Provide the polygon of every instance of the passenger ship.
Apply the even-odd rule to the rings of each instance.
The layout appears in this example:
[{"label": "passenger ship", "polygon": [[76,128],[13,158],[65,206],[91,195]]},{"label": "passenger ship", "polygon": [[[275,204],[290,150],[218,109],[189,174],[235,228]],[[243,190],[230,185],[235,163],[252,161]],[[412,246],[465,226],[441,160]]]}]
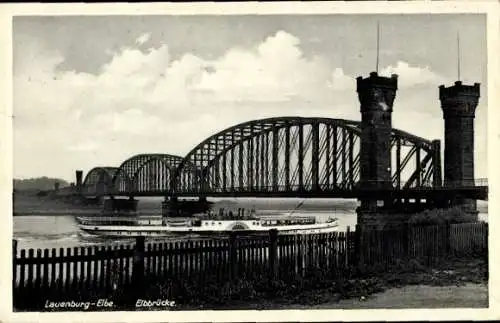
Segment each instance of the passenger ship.
[{"label": "passenger ship", "polygon": [[247,215],[243,211],[234,216],[232,212],[226,213],[220,212],[216,215],[212,214],[201,214],[188,218],[166,218],[162,216],[137,216],[77,217],[78,225],[80,229],[89,234],[111,237],[135,237],[139,236],[152,237],[157,237],[177,235],[218,235],[236,231],[246,233],[263,233],[275,228],[280,234],[294,234],[323,233],[336,231],[338,225],[335,218],[331,218],[324,222],[317,222],[315,217],[309,216],[274,215],[258,216],[253,212]]}]

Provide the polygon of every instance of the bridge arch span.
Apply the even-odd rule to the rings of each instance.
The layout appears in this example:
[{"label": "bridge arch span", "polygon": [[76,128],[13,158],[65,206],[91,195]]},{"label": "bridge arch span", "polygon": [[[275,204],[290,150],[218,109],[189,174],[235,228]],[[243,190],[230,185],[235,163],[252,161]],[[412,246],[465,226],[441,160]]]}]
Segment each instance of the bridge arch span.
[{"label": "bridge arch span", "polygon": [[[191,150],[179,164],[171,183],[172,192],[214,195],[218,194],[240,196],[246,193],[261,193],[268,195],[286,196],[288,192],[336,192],[342,195],[353,191],[360,179],[360,141],[361,125],[359,121],[325,118],[279,117],[249,121],[230,127],[207,138]],[[392,139],[391,143],[394,159],[392,172],[394,185],[403,186],[421,185],[432,181],[436,159],[432,142],[400,130],[394,129],[391,134]],[[186,165],[194,166],[198,172],[186,172]],[[414,159],[414,163],[409,162]]]},{"label": "bridge arch span", "polygon": [[126,194],[130,194],[146,192],[151,193],[168,191],[171,178],[180,162],[184,159],[177,155],[153,153],[151,154],[139,154],[131,157],[124,161],[118,168],[113,178],[113,187],[115,193]]},{"label": "bridge arch span", "polygon": [[86,175],[82,184],[82,193],[94,193],[97,195],[103,195],[113,188],[113,179],[118,169],[117,167],[95,167],[89,171]]}]

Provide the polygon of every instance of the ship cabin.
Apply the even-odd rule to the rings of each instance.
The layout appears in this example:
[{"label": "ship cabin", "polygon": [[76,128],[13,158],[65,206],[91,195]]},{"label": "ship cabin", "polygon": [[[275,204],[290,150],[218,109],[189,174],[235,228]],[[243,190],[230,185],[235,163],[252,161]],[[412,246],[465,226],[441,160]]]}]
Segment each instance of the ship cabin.
[{"label": "ship cabin", "polygon": [[313,217],[288,217],[284,218],[279,218],[261,219],[260,221],[262,226],[280,226],[285,225],[283,226],[292,225],[306,225],[315,224],[316,222],[315,218]]},{"label": "ship cabin", "polygon": [[273,227],[279,226],[300,225],[309,225],[317,223],[314,217],[281,217],[283,218],[275,217],[264,218],[250,217],[211,217],[213,218],[205,217],[198,217],[190,221],[190,226],[197,227],[213,227],[225,225],[228,221],[233,222],[243,222],[247,224],[252,226]]}]

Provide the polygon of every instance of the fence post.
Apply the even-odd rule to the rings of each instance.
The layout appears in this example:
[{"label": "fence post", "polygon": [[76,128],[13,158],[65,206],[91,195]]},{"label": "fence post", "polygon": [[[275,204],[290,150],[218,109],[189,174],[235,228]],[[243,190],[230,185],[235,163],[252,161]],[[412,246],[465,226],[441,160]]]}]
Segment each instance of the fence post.
[{"label": "fence post", "polygon": [[138,292],[142,291],[143,285],[144,274],[145,270],[144,265],[145,241],[145,237],[139,235],[136,239],[136,244],[134,252],[134,258],[132,276],[132,280],[135,286],[135,291]]},{"label": "fence post", "polygon": [[363,271],[364,265],[364,255],[363,242],[362,227],[360,224],[356,224],[355,227],[355,251],[355,256],[356,256],[354,260],[356,262],[356,266],[358,270],[359,271]]},{"label": "fence post", "polygon": [[352,258],[351,237],[351,235],[350,226],[347,226],[346,231],[346,257],[347,267],[349,267],[351,266]]},{"label": "fence post", "polygon": [[13,272],[12,289],[13,293],[15,292],[17,279],[17,266],[16,262],[17,256],[17,249],[18,241],[15,239],[13,239],[12,244],[12,263],[13,269],[12,274]]},{"label": "fence post", "polygon": [[16,258],[17,256],[17,249],[18,243],[17,239],[13,239],[12,243],[13,257]]},{"label": "fence post", "polygon": [[277,280],[278,266],[277,252],[278,248],[278,231],[275,229],[271,229],[269,232],[270,241],[269,248],[269,261],[270,267],[269,269],[270,281],[273,282]]},{"label": "fence post", "polygon": [[[483,230],[482,230],[484,242],[483,254],[486,266],[486,268],[489,268],[489,224],[487,223],[483,223],[482,226],[483,226]],[[488,276],[488,269],[486,272]]]},{"label": "fence post", "polygon": [[238,251],[237,240],[237,232],[232,231],[231,233],[230,231],[229,248],[229,258],[230,274],[230,278],[231,282],[235,281],[237,277],[237,270],[238,262],[237,255]]},{"label": "fence post", "polygon": [[299,276],[303,278],[303,242],[302,235],[297,235],[296,245],[297,247],[297,271]]}]

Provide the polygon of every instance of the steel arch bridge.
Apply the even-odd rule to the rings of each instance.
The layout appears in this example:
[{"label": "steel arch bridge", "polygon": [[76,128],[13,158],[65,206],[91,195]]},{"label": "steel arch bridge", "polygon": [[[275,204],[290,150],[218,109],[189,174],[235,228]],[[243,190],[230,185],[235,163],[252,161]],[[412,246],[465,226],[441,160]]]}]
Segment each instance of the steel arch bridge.
[{"label": "steel arch bridge", "polygon": [[[356,198],[360,177],[360,143],[361,125],[359,121],[325,118],[280,117],[249,121],[228,128],[207,138],[195,147],[184,157],[167,154],[140,154],[127,159],[118,167],[97,167],[91,170],[85,178],[82,191],[84,195],[158,196],[269,197],[333,197]],[[393,128],[391,134],[392,176],[393,188],[402,189],[441,186],[440,144]]]},{"label": "steel arch bridge", "polygon": [[[360,145],[361,123],[357,121],[325,118],[279,117],[245,122],[226,129],[206,139],[190,151],[178,165],[170,185],[170,196],[222,196],[242,197],[247,196],[278,197],[356,197],[356,188],[360,179]],[[392,174],[393,187],[398,189],[425,187],[441,184],[440,147],[433,142],[393,128],[391,135]]]}]

